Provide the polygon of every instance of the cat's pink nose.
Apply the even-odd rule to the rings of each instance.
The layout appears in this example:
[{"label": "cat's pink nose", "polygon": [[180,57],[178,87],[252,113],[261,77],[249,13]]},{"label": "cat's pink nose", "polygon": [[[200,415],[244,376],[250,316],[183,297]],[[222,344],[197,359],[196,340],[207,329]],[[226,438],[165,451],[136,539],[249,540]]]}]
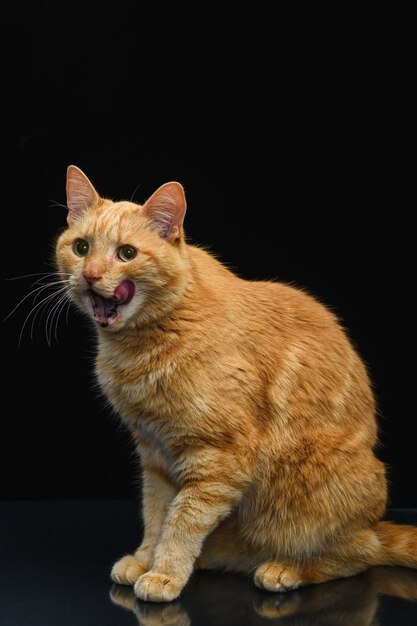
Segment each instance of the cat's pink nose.
[{"label": "cat's pink nose", "polygon": [[102,277],[97,271],[93,270],[85,270],[84,272],[83,270],[83,275],[88,284],[91,285]]}]

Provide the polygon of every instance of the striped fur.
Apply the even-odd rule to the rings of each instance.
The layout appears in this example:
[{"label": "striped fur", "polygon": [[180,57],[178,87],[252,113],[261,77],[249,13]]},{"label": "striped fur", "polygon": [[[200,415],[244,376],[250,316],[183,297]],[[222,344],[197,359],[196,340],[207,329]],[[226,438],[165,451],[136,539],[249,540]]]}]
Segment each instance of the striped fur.
[{"label": "striped fur", "polygon": [[[365,366],[334,314],[303,290],[277,282],[250,282],[240,279],[206,251],[186,243],[182,227],[186,204],[178,182],[165,185],[145,205],[101,199],[85,176],[74,168],[67,177],[76,176],[77,198],[69,199],[78,211],[56,244],[59,271],[72,273],[70,283],[76,303],[91,318],[83,272],[92,262],[100,270],[96,288],[108,298],[122,279],[133,280],[137,294],[121,312],[112,330],[98,328],[96,372],[100,387],[133,436],[142,466],[144,540],[134,555],[124,557],[113,567],[112,580],[133,585],[139,598],[155,601],[168,601],[179,595],[194,567],[228,569],[252,574],[256,585],[275,592],[357,573],[374,564],[399,564],[417,568],[417,529],[381,523],[387,500],[385,468],[374,452],[377,440],[374,399]],[[119,263],[113,251],[121,244],[132,244],[140,252],[131,262]],[[88,238],[92,251],[81,259],[72,252],[72,243],[77,237]],[[153,222],[163,216],[160,229]],[[78,197],[91,199],[82,206]]]}]

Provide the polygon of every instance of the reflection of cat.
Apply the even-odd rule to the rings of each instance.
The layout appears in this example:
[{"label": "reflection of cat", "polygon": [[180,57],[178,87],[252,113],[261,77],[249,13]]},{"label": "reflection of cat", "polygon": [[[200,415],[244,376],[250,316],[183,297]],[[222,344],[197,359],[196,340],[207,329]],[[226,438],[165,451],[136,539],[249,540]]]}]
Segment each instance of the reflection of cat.
[{"label": "reflection of cat", "polygon": [[[113,584],[110,594],[112,602],[135,613],[140,626],[190,626],[201,623],[201,615],[208,626],[241,626],[245,624],[258,623],[257,616],[262,616],[267,624],[269,620],[276,620],[282,626],[318,626],[378,626],[377,615],[380,595],[386,595],[408,600],[417,600],[417,573],[407,568],[375,567],[356,577],[336,580],[319,586],[311,586],[285,594],[266,595],[258,590],[249,588],[243,579],[230,575],[225,580],[223,576],[212,573],[199,573],[192,578],[180,601],[170,605],[142,603],[136,597],[132,589]],[[402,614],[409,624],[413,623],[417,606],[404,605]]]},{"label": "reflection of cat", "polygon": [[[301,290],[280,283],[244,281],[233,274],[208,253],[185,242],[182,228],[186,205],[183,188],[177,183],[166,183],[143,205],[102,199],[80,169],[69,166],[67,182],[68,228],[57,240],[57,261],[73,299],[95,324],[98,336],[97,377],[102,389],[131,432],[138,449],[143,472],[143,512],[145,527],[143,542],[134,555],[122,558],[113,568],[112,580],[133,585],[139,598],[157,601],[172,600],[179,595],[195,566],[253,572],[256,586],[272,591],[284,591],[301,585],[354,575],[372,565],[395,564],[417,567],[417,529],[380,522],[386,503],[385,468],[372,452],[376,442],[375,406],[364,366],[332,312]],[[257,208],[245,219],[265,219]]]}]

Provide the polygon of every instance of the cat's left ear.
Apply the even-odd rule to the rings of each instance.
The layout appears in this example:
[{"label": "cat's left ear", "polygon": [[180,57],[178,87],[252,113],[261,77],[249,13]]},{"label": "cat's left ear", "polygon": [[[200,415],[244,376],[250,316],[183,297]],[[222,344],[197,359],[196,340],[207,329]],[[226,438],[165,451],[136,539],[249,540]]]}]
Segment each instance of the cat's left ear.
[{"label": "cat's left ear", "polygon": [[77,166],[71,165],[67,168],[67,182],[66,187],[68,214],[67,221],[70,226],[78,219],[80,218],[84,211],[98,203],[100,198],[92,184],[84,173]]},{"label": "cat's left ear", "polygon": [[158,188],[151,197],[147,200],[143,206],[143,214],[150,218],[153,225],[162,238],[166,239],[172,243],[181,236],[183,222],[186,210],[186,202],[184,190],[181,184],[177,182],[168,182]]}]

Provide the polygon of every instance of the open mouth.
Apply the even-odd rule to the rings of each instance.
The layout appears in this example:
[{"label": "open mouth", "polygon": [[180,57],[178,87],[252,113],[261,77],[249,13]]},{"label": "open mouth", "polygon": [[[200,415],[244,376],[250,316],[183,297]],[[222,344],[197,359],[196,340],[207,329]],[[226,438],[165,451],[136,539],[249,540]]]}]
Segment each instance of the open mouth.
[{"label": "open mouth", "polygon": [[112,298],[106,298],[92,289],[88,290],[88,293],[92,307],[94,319],[100,326],[104,328],[112,326],[117,319],[119,306],[128,304],[132,299],[135,293],[135,287],[133,282],[129,280],[124,280],[116,287]]}]

